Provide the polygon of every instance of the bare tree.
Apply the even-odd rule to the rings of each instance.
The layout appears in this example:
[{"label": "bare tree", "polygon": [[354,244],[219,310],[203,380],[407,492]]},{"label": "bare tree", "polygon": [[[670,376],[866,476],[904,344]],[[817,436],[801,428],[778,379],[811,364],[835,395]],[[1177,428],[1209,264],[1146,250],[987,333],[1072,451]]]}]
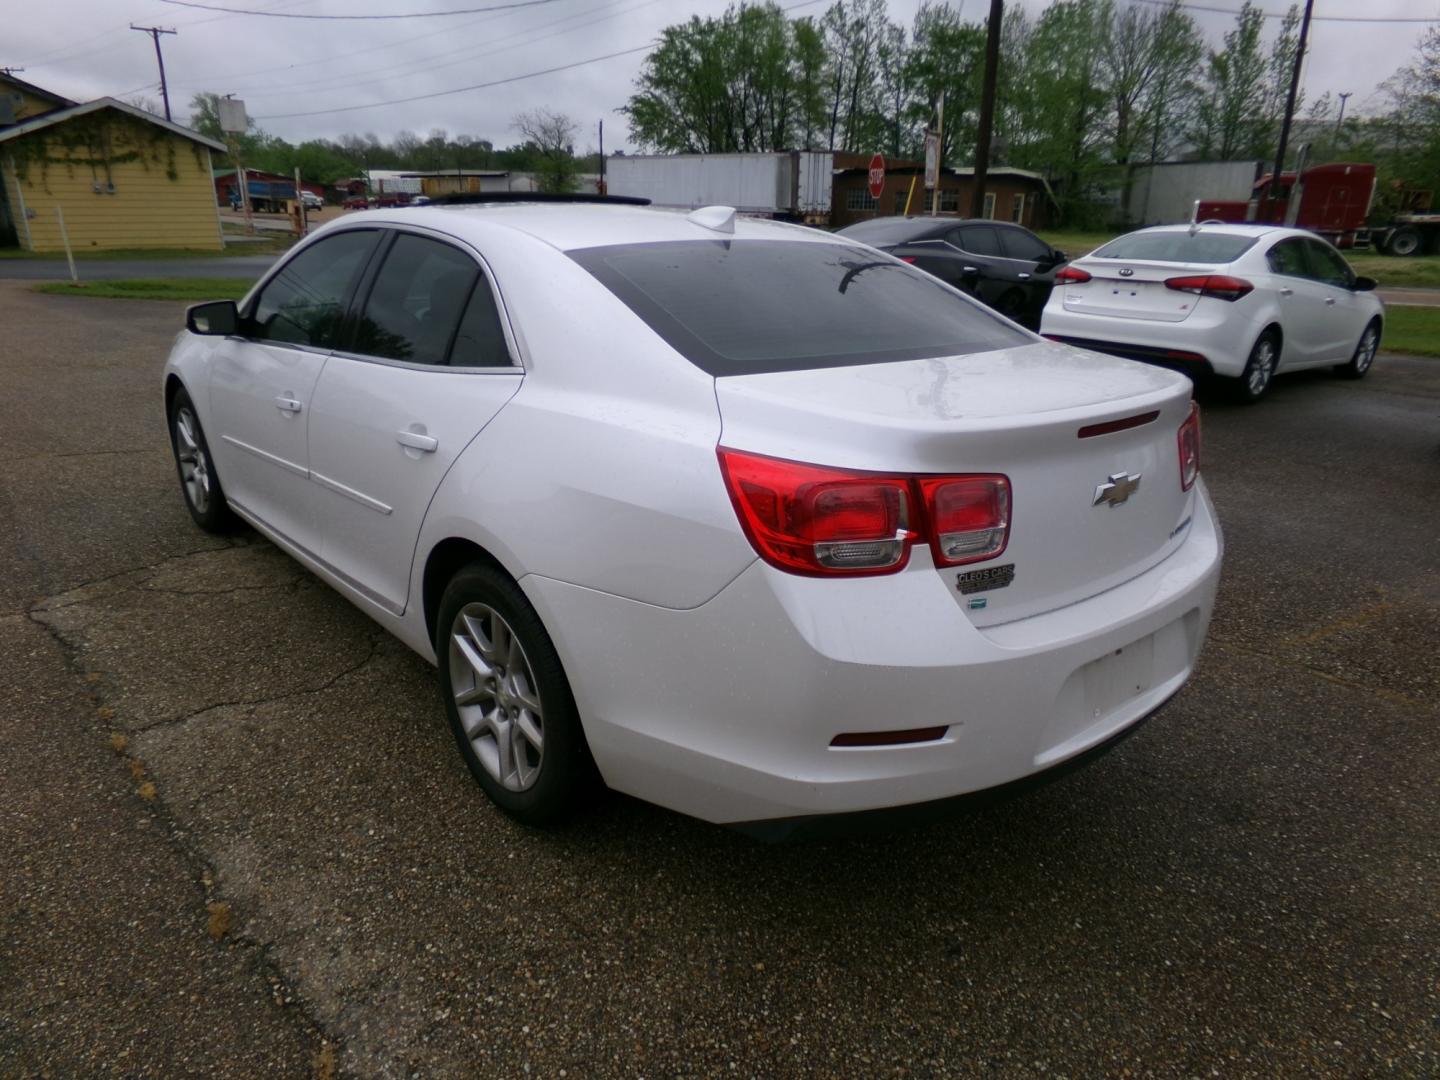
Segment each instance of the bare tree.
[{"label": "bare tree", "polygon": [[518,114],[512,118],[512,126],[534,150],[536,157],[536,170],[539,189],[545,192],[566,192],[574,190],[578,181],[578,169],[573,152],[573,144],[578,127],[567,115],[541,107]]}]

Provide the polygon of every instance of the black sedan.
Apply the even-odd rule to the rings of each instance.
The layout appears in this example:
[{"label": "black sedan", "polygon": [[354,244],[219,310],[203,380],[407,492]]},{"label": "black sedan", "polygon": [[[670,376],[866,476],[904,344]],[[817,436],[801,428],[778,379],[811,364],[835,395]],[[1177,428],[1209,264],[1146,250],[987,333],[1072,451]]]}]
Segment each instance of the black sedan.
[{"label": "black sedan", "polygon": [[1055,272],[1063,265],[1067,257],[1022,226],[992,220],[910,216],[906,217],[885,217],[859,222],[838,232],[897,256],[971,294],[999,312],[1033,330],[1038,330],[1041,312],[1051,292]]}]

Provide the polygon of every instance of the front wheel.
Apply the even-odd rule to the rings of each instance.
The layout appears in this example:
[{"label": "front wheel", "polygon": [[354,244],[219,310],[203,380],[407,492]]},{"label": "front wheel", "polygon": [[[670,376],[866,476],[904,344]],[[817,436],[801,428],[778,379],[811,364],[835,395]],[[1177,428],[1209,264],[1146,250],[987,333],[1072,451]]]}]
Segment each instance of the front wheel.
[{"label": "front wheel", "polygon": [[173,451],[182,492],[188,511],[198,526],[207,532],[221,534],[232,531],[240,524],[226,501],[207,441],[188,393],[183,388],[177,390],[170,406],[170,431]]},{"label": "front wheel", "polygon": [[1378,321],[1372,320],[1365,330],[1349,363],[1335,366],[1334,371],[1342,377],[1352,379],[1358,379],[1364,377],[1372,365],[1379,346],[1381,329]]},{"label": "front wheel", "polygon": [[1239,378],[1230,380],[1233,396],[1242,403],[1252,403],[1260,400],[1269,389],[1274,377],[1280,354],[1279,340],[1273,331],[1268,331],[1260,337],[1252,348],[1245,367]]},{"label": "front wheel", "polygon": [[512,580],[492,566],[477,562],[457,573],[443,594],[436,626],[436,646],[446,710],[459,750],[479,785],[499,808],[525,825],[549,825],[569,817],[599,783],[582,729],[578,712],[557,652],[537,613]]}]

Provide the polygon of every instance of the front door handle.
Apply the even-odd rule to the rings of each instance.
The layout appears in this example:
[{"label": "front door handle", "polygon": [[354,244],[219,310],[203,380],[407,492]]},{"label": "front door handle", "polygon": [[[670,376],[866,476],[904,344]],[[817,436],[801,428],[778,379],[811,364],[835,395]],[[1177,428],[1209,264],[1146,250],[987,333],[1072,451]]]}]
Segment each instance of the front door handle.
[{"label": "front door handle", "polygon": [[396,431],[396,439],[400,445],[427,453],[435,452],[438,447],[438,440],[433,437],[407,430]]},{"label": "front door handle", "polygon": [[1334,305],[1336,302],[1335,298],[1331,297],[1327,297],[1325,300],[1325,305]]},{"label": "front door handle", "polygon": [[1017,276],[1019,280],[1028,280],[1031,278],[1031,274],[1024,272],[1019,272]]},{"label": "front door handle", "polygon": [[302,403],[295,399],[285,395],[279,395],[274,400],[275,405],[282,411],[292,413],[299,413],[302,409]]},{"label": "front door handle", "polygon": [[1279,294],[1283,297],[1288,297],[1293,295],[1293,289],[1287,287],[1279,289]]}]

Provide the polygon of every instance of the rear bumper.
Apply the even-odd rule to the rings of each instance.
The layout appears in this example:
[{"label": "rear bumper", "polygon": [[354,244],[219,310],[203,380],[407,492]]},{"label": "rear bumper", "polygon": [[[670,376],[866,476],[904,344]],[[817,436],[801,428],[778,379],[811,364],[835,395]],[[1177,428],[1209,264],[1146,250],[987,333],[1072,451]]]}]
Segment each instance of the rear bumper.
[{"label": "rear bumper", "polygon": [[[521,581],[555,639],[572,684],[596,762],[610,787],[715,823],[752,823],[900,807],[993,789],[1060,766],[1122,734],[1178,691],[1190,674],[1210,620],[1222,552],[1220,533],[1202,486],[1185,541],[1164,561],[1120,586],[1056,611],[977,630],[949,593],[949,584],[926,565],[890,577],[840,580],[796,578],[755,562],[714,599],[688,612],[658,608],[553,580],[529,576]],[[829,743],[839,733],[911,729],[945,725],[942,738],[912,745],[835,749]]]},{"label": "rear bumper", "polygon": [[1255,341],[1269,321],[1259,307],[1252,310],[1218,300],[1197,309],[1182,322],[1163,322],[1098,315],[1066,310],[1058,290],[1042,314],[1040,332],[1046,337],[1091,350],[1169,367],[1194,375],[1207,374],[1236,377],[1242,374]]}]

